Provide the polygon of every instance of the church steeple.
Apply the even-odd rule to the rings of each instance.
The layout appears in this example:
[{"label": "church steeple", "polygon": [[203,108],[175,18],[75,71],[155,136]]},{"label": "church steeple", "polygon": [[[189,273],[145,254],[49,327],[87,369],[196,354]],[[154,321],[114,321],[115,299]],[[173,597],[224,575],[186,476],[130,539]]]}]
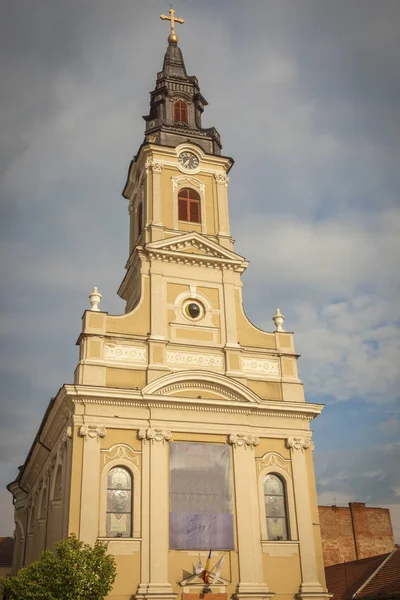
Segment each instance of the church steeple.
[{"label": "church steeple", "polygon": [[157,74],[156,85],[150,96],[150,114],[144,117],[146,122],[145,133],[147,142],[175,147],[182,142],[192,142],[200,146],[206,153],[220,155],[222,146],[219,133],[214,127],[203,129],[201,121],[204,108],[208,103],[201,93],[197,77],[187,75],[186,69],[181,49],[178,46],[178,40],[174,27],[175,22],[183,23],[183,19],[174,16],[175,11],[170,9],[170,17],[161,14],[161,19],[168,19],[171,23],[171,30],[168,40],[168,46],[164,58],[162,71]]},{"label": "church steeple", "polygon": [[[123,196],[129,201],[128,209],[130,216],[129,259],[126,266],[127,272],[119,290],[120,296],[125,299],[127,312],[131,311],[140,300],[142,292],[142,274],[146,264],[148,251],[155,244],[170,244],[170,238],[180,239],[186,251],[190,248],[195,236],[194,244],[215,244],[208,251],[238,262],[237,270],[244,269],[244,259],[233,253],[233,241],[230,235],[227,189],[228,185],[228,173],[233,164],[233,159],[221,155],[221,144],[219,135],[215,128],[204,129],[201,122],[202,114],[207,102],[201,94],[197,77],[188,75],[175,30],[175,23],[182,23],[183,19],[174,17],[175,13],[171,8],[169,17],[161,14],[162,19],[170,20],[171,27],[162,70],[157,75],[156,85],[150,96],[150,113],[146,117],[145,140],[130,165]],[[197,264],[197,257],[191,257],[190,261]]]}]

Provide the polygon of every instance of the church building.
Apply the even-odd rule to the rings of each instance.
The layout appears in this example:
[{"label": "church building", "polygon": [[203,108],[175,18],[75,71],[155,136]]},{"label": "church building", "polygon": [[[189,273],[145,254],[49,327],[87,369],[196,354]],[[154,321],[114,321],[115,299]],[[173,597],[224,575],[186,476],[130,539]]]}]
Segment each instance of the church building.
[{"label": "church building", "polygon": [[150,96],[150,112],[145,118],[145,138],[130,165],[123,195],[128,203],[130,226],[127,271],[117,293],[126,301],[125,315],[110,315],[101,309],[101,296],[96,287],[90,295],[91,308],[84,313],[78,342],[79,356],[73,383],[63,386],[49,404],[30,451],[15,481],[8,486],[14,498],[15,530],[14,571],[40,558],[41,550],[53,548],[55,542],[73,533],[90,544],[103,539],[117,562],[117,577],[109,600],[218,600],[239,599],[322,600],[330,597],[326,589],[320,535],[310,422],[321,413],[322,406],[305,402],[303,386],[298,376],[293,334],[283,329],[284,318],[278,309],[272,318],[273,332],[264,332],[250,322],[243,311],[241,275],[249,263],[233,249],[228,210],[228,176],[234,160],[223,154],[220,135],[214,127],[202,128],[202,114],[207,104],[195,76],[188,75],[175,30],[177,19],[172,8],[168,16],[170,31],[163,65]]}]

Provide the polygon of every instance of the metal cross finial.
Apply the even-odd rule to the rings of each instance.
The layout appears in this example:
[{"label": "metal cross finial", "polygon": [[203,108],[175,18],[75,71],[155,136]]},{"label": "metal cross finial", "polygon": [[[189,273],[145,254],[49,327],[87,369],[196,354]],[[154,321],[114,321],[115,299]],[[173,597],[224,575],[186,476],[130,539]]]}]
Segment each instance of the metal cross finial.
[{"label": "metal cross finial", "polygon": [[175,17],[175,10],[171,7],[169,11],[170,16],[164,15],[165,14],[160,15],[160,18],[164,20],[169,20],[170,22],[170,27],[171,29],[170,34],[168,38],[168,42],[171,43],[177,44],[178,40],[178,38],[175,32],[175,22],[180,23],[184,23],[184,19]]}]

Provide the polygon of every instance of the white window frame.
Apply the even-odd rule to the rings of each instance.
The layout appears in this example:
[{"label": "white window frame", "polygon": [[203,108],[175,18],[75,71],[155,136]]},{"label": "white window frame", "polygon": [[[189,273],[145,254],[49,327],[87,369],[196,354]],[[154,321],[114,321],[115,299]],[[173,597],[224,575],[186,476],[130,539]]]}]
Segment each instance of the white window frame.
[{"label": "white window frame", "polygon": [[[100,485],[100,510],[99,537],[109,539],[115,541],[125,541],[131,539],[140,538],[140,505],[141,499],[140,495],[141,483],[140,472],[138,468],[133,462],[126,459],[118,457],[109,461],[105,466],[101,474]],[[107,490],[108,474],[113,467],[121,467],[125,468],[130,472],[132,479],[132,495],[133,509],[131,513],[131,537],[107,537],[106,517],[107,515]]]},{"label": "white window frame", "polygon": [[[195,226],[201,226],[201,233],[206,233],[206,211],[205,188],[205,184],[193,176],[183,175],[184,176],[172,177],[173,195],[173,229],[179,229],[179,223],[188,223]],[[200,223],[198,223],[187,221],[179,221],[178,216],[178,199],[179,191],[184,188],[192,188],[200,195]]]},{"label": "white window frame", "polygon": [[[266,466],[260,470],[258,478],[259,498],[261,540],[279,544],[283,542],[298,540],[293,484],[292,479],[290,475],[285,468],[277,464]],[[281,477],[284,487],[286,506],[286,515],[288,540],[272,540],[268,539],[266,516],[264,494],[264,480],[267,474],[275,474]],[[280,457],[282,463],[289,463],[286,458]]]}]

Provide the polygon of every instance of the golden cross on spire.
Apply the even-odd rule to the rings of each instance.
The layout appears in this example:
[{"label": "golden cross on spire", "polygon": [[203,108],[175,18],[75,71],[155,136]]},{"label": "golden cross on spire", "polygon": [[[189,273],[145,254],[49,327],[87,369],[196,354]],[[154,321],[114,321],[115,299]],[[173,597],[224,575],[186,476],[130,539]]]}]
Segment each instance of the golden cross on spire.
[{"label": "golden cross on spire", "polygon": [[180,23],[184,23],[184,19],[175,17],[175,10],[171,7],[169,11],[170,16],[164,15],[165,14],[160,15],[160,18],[164,20],[169,20],[171,29],[170,34],[168,38],[168,42],[171,43],[177,44],[178,40],[178,38],[175,32],[175,22]]}]

